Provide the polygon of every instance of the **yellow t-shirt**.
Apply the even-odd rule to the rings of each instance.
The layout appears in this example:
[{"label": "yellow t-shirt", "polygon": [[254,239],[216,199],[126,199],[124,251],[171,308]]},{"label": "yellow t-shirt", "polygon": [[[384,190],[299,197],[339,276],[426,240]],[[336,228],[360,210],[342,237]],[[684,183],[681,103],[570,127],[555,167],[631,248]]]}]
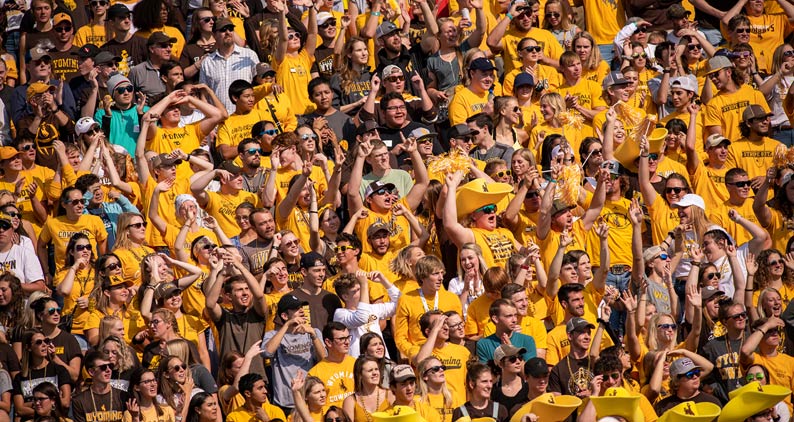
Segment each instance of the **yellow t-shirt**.
[{"label": "yellow t-shirt", "polygon": [[727,200],[729,196],[725,183],[725,175],[730,168],[726,166],[720,169],[708,167],[701,163],[696,170],[691,176],[692,186],[694,192],[703,198],[707,209],[718,205]]},{"label": "yellow t-shirt", "polygon": [[[604,124],[606,121],[606,117],[607,109],[601,111],[594,116],[592,124],[594,128],[600,131],[603,131]],[[632,109],[632,114],[637,113],[644,118],[646,115],[645,110],[628,105],[628,107]],[[619,113],[618,118],[623,124],[627,132],[634,126],[632,123],[624,121],[621,117],[624,117]],[[574,150],[578,152],[578,148]]]},{"label": "yellow t-shirt", "polygon": [[785,38],[791,33],[793,28],[786,14],[772,14],[766,13],[756,17],[746,15],[750,23],[750,38],[749,43],[756,55],[758,71],[765,73],[770,73],[773,65],[773,53],[777,47],[783,44]]},{"label": "yellow t-shirt", "polygon": [[602,60],[598,62],[598,63],[595,69],[585,69],[583,65],[582,71],[581,78],[584,79],[590,80],[596,83],[600,86],[602,81],[610,71],[610,66],[606,61]]},{"label": "yellow t-shirt", "polygon": [[84,330],[95,329],[99,328],[101,320],[107,315],[114,315],[120,318],[124,326],[124,339],[127,344],[132,344],[133,337],[141,330],[146,328],[145,322],[138,311],[128,307],[128,309],[114,313],[106,312],[96,309],[89,313],[84,329]]},{"label": "yellow t-shirt", "polygon": [[131,282],[136,286],[140,286],[142,281],[141,274],[141,265],[144,258],[148,255],[154,253],[153,249],[147,246],[142,246],[132,249],[122,248],[124,249],[115,249],[113,252],[119,259],[122,266],[122,274],[125,281]]},{"label": "yellow t-shirt", "polygon": [[310,56],[304,48],[296,55],[286,55],[281,63],[276,63],[275,69],[277,83],[284,88],[284,95],[288,97],[292,106],[292,112],[295,114],[304,114],[311,113],[315,108],[314,104],[310,101],[307,89],[309,83],[311,79],[310,71],[315,58]]},{"label": "yellow t-shirt", "polygon": [[[553,259],[559,248],[560,242],[560,233],[550,229],[545,239],[541,240],[539,244],[541,253],[541,257],[544,268],[549,268]],[[566,247],[565,252],[569,252],[573,250],[585,250],[587,232],[585,231],[581,219],[578,219],[573,222],[569,235],[573,238],[571,244]],[[591,262],[598,262],[598,261],[591,257]]]},{"label": "yellow t-shirt", "polygon": [[466,402],[466,383],[467,363],[472,356],[466,347],[451,343],[447,343],[441,348],[434,348],[432,352],[432,356],[438,359],[442,364],[446,366],[445,373],[446,384],[453,396],[453,400],[462,403]]},{"label": "yellow t-shirt", "polygon": [[304,251],[311,251],[310,242],[309,215],[308,209],[303,209],[300,205],[296,204],[287,215],[281,215],[278,207],[276,208],[275,217],[276,226],[281,230],[287,229],[293,232],[300,242],[300,244]]},{"label": "yellow t-shirt", "polygon": [[[766,381],[771,385],[779,385],[790,389],[794,388],[794,358],[784,353],[777,353],[777,355],[772,357],[767,357],[757,353],[753,353],[753,363],[764,366],[769,372],[769,380]],[[787,395],[784,400],[791,411],[792,406],[791,396]]]},{"label": "yellow t-shirt", "polygon": [[726,230],[734,239],[737,245],[741,245],[753,238],[744,227],[733,221],[728,216],[728,211],[732,209],[736,210],[741,216],[756,225],[760,225],[752,208],[754,199],[752,197],[746,199],[741,206],[736,206],[732,205],[726,201],[716,207],[707,207],[707,215],[710,221]]},{"label": "yellow t-shirt", "polygon": [[[705,152],[705,146],[704,142],[705,140],[703,128],[704,118],[703,114],[698,114],[696,121],[696,135],[695,148],[701,161],[704,162],[708,158]],[[666,125],[671,119],[678,119],[683,121],[688,127],[690,120],[690,114],[687,110],[681,111],[676,110],[660,120],[661,124]],[[685,164],[685,160],[681,164]],[[685,154],[683,154],[685,159]]]},{"label": "yellow t-shirt", "polygon": [[663,155],[657,165],[656,174],[666,179],[673,173],[677,173],[684,177],[691,186],[691,183],[687,169],[684,165],[674,160],[668,158]]},{"label": "yellow t-shirt", "polygon": [[[277,170],[275,183],[276,187],[276,205],[285,198],[289,189],[289,183],[292,178],[301,173],[299,170],[294,170],[284,167],[282,167]],[[319,203],[328,187],[328,182],[322,169],[318,166],[314,165],[310,174],[309,179],[315,182],[315,187],[317,194],[318,201]],[[329,160],[329,172],[333,171],[332,163]]]},{"label": "yellow t-shirt", "polygon": [[171,38],[176,38],[177,41],[172,45],[172,52],[171,56],[172,60],[179,60],[186,43],[182,31],[178,28],[167,25],[161,28],[153,28],[150,30],[139,30],[134,33],[137,36],[147,39],[155,32],[163,32]]},{"label": "yellow t-shirt", "polygon": [[[146,142],[146,150],[152,151],[161,154],[167,154],[172,152],[177,149],[181,149],[183,152],[188,153],[200,147],[200,140],[205,136],[200,127],[200,122],[196,122],[183,127],[167,128],[158,127],[153,138]],[[177,170],[176,179],[188,179],[194,174],[186,160],[177,166]]]},{"label": "yellow t-shirt", "polygon": [[533,27],[528,31],[522,31],[511,25],[505,33],[502,39],[502,55],[504,62],[504,72],[509,73],[514,69],[521,68],[522,64],[517,50],[517,46],[521,39],[528,37],[535,39],[542,48],[544,56],[556,60],[560,57],[564,50],[553,34],[547,30]]},{"label": "yellow t-shirt", "polygon": [[471,228],[476,244],[481,248],[484,261],[488,268],[495,266],[504,267],[510,257],[515,251],[515,239],[512,232],[505,228],[497,228],[493,230],[489,230],[480,228]]},{"label": "yellow t-shirt", "polygon": [[773,217],[770,225],[764,228],[769,232],[772,239],[772,247],[780,251],[785,251],[787,245],[788,239],[794,235],[794,219],[787,218],[779,211],[774,209],[770,209]]},{"label": "yellow t-shirt", "polygon": [[[611,48],[617,34],[625,25],[626,17],[624,8],[622,2],[607,2],[599,0],[582,0],[584,9],[588,11],[585,16],[586,27],[598,45],[608,44]],[[597,46],[592,47],[597,48]]]},{"label": "yellow t-shirt", "polygon": [[[608,224],[609,228],[608,239],[610,265],[632,265],[633,259],[631,248],[632,233],[633,231],[631,223],[628,216],[631,201],[622,197],[616,201],[606,200],[599,217]],[[600,237],[592,230],[587,233],[587,249],[591,262],[595,266],[600,266]],[[661,202],[661,199],[657,199],[656,203]]]},{"label": "yellow t-shirt", "polygon": [[324,381],[327,392],[327,396],[326,405],[341,407],[343,402],[346,397],[354,393],[354,366],[356,359],[348,354],[341,363],[330,362],[326,360],[321,361],[308,371],[308,375],[315,376]]},{"label": "yellow t-shirt", "polygon": [[[439,417],[438,422],[452,422],[452,415],[455,409],[465,403],[465,401],[458,401],[455,396],[452,397],[452,403],[445,403],[443,394],[429,394],[425,397],[419,399],[419,414],[426,420],[431,420],[427,418]],[[449,388],[449,384],[447,384],[447,388]]]},{"label": "yellow t-shirt", "polygon": [[[83,233],[88,236],[90,245],[94,245],[107,240],[107,232],[104,224],[99,217],[86,214],[82,214],[75,223],[67,220],[65,216],[55,217],[50,217],[46,221],[39,237],[38,241],[47,244],[52,242],[55,248],[55,267],[56,273],[64,268],[66,253],[66,249],[70,239],[73,235],[79,232]],[[93,252],[98,256],[98,249]]]},{"label": "yellow t-shirt", "polygon": [[435,297],[422,298],[420,294],[421,289],[411,291],[402,295],[398,302],[395,316],[393,320],[394,326],[394,337],[398,350],[406,357],[410,357],[412,349],[416,346],[420,346],[425,341],[425,337],[422,333],[419,326],[419,319],[427,310],[437,309],[443,312],[455,311],[462,316],[462,307],[459,297],[442,288],[437,294],[438,305],[435,309]]},{"label": "yellow t-shirt", "polygon": [[[570,343],[566,329],[566,324],[556,326],[548,333],[547,340],[546,358],[545,359],[548,365],[555,365],[560,362],[563,357],[567,356],[570,352]],[[609,335],[603,332],[601,346],[601,350],[614,345]],[[591,339],[594,334],[597,328],[591,329]]]},{"label": "yellow t-shirt", "polygon": [[490,320],[489,311],[491,304],[496,300],[486,294],[483,294],[470,303],[467,309],[467,317],[465,323],[465,332],[466,336],[480,336],[485,337],[485,327]]},{"label": "yellow t-shirt", "polygon": [[[548,84],[548,91],[553,92],[561,85],[564,83],[562,76],[557,70],[552,67],[541,64],[536,64],[535,69],[537,80],[535,80],[536,85],[542,83]],[[503,91],[504,95],[513,95],[515,78],[518,74],[523,72],[523,66],[519,65],[508,73],[506,73],[503,84]],[[530,122],[524,122],[528,124]]]},{"label": "yellow t-shirt", "polygon": [[232,114],[222,123],[217,127],[216,146],[225,145],[236,148],[244,138],[251,138],[251,129],[253,125],[262,120],[269,120],[262,110],[255,109],[245,114],[240,114],[236,113]]},{"label": "yellow t-shirt", "polygon": [[[158,215],[169,224],[176,226],[180,224],[177,218],[177,213],[175,199],[179,194],[190,194],[190,182],[188,178],[181,178],[177,176],[173,186],[167,191],[161,192],[158,199]],[[144,192],[142,200],[143,206],[142,210],[148,219],[149,207],[153,192],[157,184],[156,180],[150,178],[144,187]],[[153,224],[148,224],[146,231],[146,236],[147,244],[151,246],[164,246],[166,245],[159,231],[155,228]]]},{"label": "yellow t-shirt", "polygon": [[[19,209],[22,214],[22,219],[30,222],[34,229],[35,234],[39,235],[43,226],[36,218],[33,211],[33,206],[29,195],[28,186],[34,182],[39,186],[34,196],[41,202],[45,202],[44,187],[46,182],[52,180],[54,173],[51,169],[41,166],[37,166],[31,170],[22,170],[21,177],[25,180],[23,188],[15,204]],[[0,189],[8,190],[13,193],[16,189],[15,183],[0,181]]]},{"label": "yellow t-shirt", "polygon": [[275,325],[274,318],[277,313],[277,305],[282,296],[288,292],[270,292],[272,293],[265,294],[265,298],[268,310],[267,315],[265,326],[265,332],[271,331],[275,329]]},{"label": "yellow t-shirt", "polygon": [[704,127],[718,126],[722,128],[723,136],[733,142],[742,138],[739,127],[744,109],[751,104],[757,104],[762,106],[766,112],[770,112],[769,107],[762,93],[748,85],[742,85],[736,92],[730,93],[717,93],[708,103],[705,108],[704,119]]},{"label": "yellow t-shirt", "polygon": [[[241,406],[237,408],[226,416],[226,422],[255,422],[259,421],[255,413],[249,411],[241,405]],[[279,419],[286,421],[287,419],[283,411],[278,407],[266,402],[262,406],[270,420]]]},{"label": "yellow t-shirt", "polygon": [[731,168],[737,167],[744,169],[747,173],[750,180],[757,177],[765,177],[767,169],[775,166],[774,159],[774,154],[776,147],[782,144],[778,141],[769,137],[765,137],[759,142],[751,141],[745,137],[732,142],[728,149],[728,157],[724,167]]},{"label": "yellow t-shirt", "polygon": [[237,194],[224,194],[217,192],[206,192],[208,199],[205,209],[209,214],[215,218],[222,231],[230,238],[239,234],[241,230],[235,219],[235,212],[237,207],[242,203],[247,202],[257,207],[261,207],[259,196],[253,193],[241,189]]},{"label": "yellow t-shirt", "polygon": [[[378,222],[387,224],[389,228],[390,243],[389,250],[396,252],[403,248],[411,243],[411,228],[406,217],[394,215],[391,209],[385,214],[378,213],[370,209],[367,217],[360,219],[356,222],[354,232],[358,238],[362,241],[363,253],[372,253],[372,248],[368,241],[367,230],[370,226]],[[404,197],[399,202],[407,208],[409,208],[408,203]]]},{"label": "yellow t-shirt", "polygon": [[[162,411],[162,415],[158,415],[157,409],[153,406],[146,408],[141,407],[140,410],[139,420],[149,422],[175,422],[175,414],[173,408],[166,404],[159,404],[160,408]],[[132,416],[129,411],[125,411],[123,415],[123,422],[132,422],[133,420]]]},{"label": "yellow t-shirt", "polygon": [[87,44],[93,44],[97,46],[102,46],[107,42],[106,37],[106,33],[104,25],[87,25],[78,29],[74,36],[73,45],[77,47],[81,47]]},{"label": "yellow t-shirt", "polygon": [[668,233],[680,224],[680,220],[677,209],[671,207],[662,195],[656,194],[656,198],[652,206],[648,206],[648,211],[652,222],[651,229],[653,244],[658,245],[666,238]]},{"label": "yellow t-shirt", "polygon": [[[389,251],[381,257],[371,253],[362,253],[359,263],[359,268],[366,272],[379,271],[385,276],[387,280],[397,280],[397,275],[392,272],[389,267],[390,262],[396,257],[396,253]],[[373,303],[379,300],[386,302],[391,301],[385,288],[382,284],[371,281],[369,281],[369,288],[370,302]],[[333,288],[329,291],[335,291]]]},{"label": "yellow t-shirt", "polygon": [[470,89],[466,87],[462,89],[457,90],[449,104],[449,117],[451,125],[465,124],[467,118],[483,111],[489,100],[490,92],[487,91],[480,95],[475,93]]},{"label": "yellow t-shirt", "polygon": [[513,232],[518,242],[523,245],[527,245],[530,242],[538,244],[540,243],[537,237],[536,230],[537,232],[537,224],[539,216],[539,212],[531,213],[527,212],[523,204],[518,214],[518,220],[513,228]]},{"label": "yellow t-shirt", "polygon": [[[95,275],[93,269],[87,269],[76,272],[71,293],[64,297],[63,315],[73,314],[73,321],[71,333],[76,334],[82,334],[89,315],[85,310],[77,308],[76,303],[77,299],[83,297],[88,297],[94,287]],[[54,287],[56,288],[61,285],[65,277],[69,270],[68,268],[64,268],[55,275],[54,282]]]},{"label": "yellow t-shirt", "polygon": [[[208,237],[214,244],[218,245],[219,243],[217,236],[213,232],[208,229],[200,226],[197,231],[193,232],[189,231],[186,236],[183,249],[186,255],[191,256],[191,243],[197,238],[203,236]],[[166,246],[168,246],[171,252],[172,256],[176,256],[176,240],[181,228],[168,224],[166,228],[166,232],[163,238]],[[190,263],[197,264],[197,262],[191,257]]]},{"label": "yellow t-shirt", "polygon": [[[594,110],[599,107],[607,107],[606,103],[602,97],[602,90],[600,84],[586,79],[582,79],[572,87],[566,83],[559,87],[558,93],[564,98],[568,95],[576,97],[579,105],[586,109]],[[592,121],[585,120],[581,132],[583,132],[583,136],[593,136],[595,130]]]},{"label": "yellow t-shirt", "polygon": [[[271,94],[266,96],[261,96],[261,98],[256,104],[254,108],[264,114],[263,120],[278,122],[282,125],[282,131],[287,132],[294,131],[297,127],[297,118],[295,113],[291,112],[292,108],[290,100],[286,95],[275,95]],[[264,162],[264,157],[262,157]]]}]

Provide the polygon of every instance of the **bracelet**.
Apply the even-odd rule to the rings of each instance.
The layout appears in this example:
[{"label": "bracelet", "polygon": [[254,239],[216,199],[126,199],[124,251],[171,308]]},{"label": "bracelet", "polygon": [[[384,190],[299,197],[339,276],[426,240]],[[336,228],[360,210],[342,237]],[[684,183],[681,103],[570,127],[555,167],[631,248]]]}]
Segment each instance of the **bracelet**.
[{"label": "bracelet", "polygon": [[188,162],[190,161],[191,156],[192,155],[188,153],[187,155],[186,153],[186,156],[185,161]]},{"label": "bracelet", "polygon": [[702,264],[699,262],[692,261],[691,264],[693,266],[698,266],[698,267]]},{"label": "bracelet", "polygon": [[672,73],[672,70],[670,69],[663,69],[663,74],[668,74]]},{"label": "bracelet", "polygon": [[745,289],[745,292],[752,292],[755,290],[753,289]]},{"label": "bracelet", "polygon": [[508,12],[507,12],[505,16],[510,20],[513,20],[514,19],[513,15]]},{"label": "bracelet", "polygon": [[646,155],[641,154],[640,157],[644,158],[648,158],[649,156],[649,154],[644,154]]},{"label": "bracelet", "polygon": [[371,16],[381,16],[381,12],[377,11],[373,12],[370,12]]},{"label": "bracelet", "polygon": [[308,211],[309,215],[310,214],[314,213],[312,214],[316,214],[319,212],[315,211]]},{"label": "bracelet", "polygon": [[749,278],[754,277],[754,274],[748,274],[747,276],[748,280]]},{"label": "bracelet", "polygon": [[610,325],[608,323],[608,322],[600,318],[597,318],[597,322],[600,324],[602,324],[606,326]]}]

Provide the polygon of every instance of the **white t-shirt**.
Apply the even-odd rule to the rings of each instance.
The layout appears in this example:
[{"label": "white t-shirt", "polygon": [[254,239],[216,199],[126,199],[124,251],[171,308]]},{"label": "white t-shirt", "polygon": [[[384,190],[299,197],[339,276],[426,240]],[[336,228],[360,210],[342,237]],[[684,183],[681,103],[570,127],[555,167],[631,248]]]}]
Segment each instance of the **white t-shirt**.
[{"label": "white t-shirt", "polygon": [[35,253],[32,249],[32,244],[29,239],[23,237],[23,245],[25,245],[25,238],[29,244],[28,247],[14,244],[8,252],[0,252],[0,264],[4,270],[12,272],[19,278],[22,283],[31,283],[44,279],[43,273],[39,262]]}]

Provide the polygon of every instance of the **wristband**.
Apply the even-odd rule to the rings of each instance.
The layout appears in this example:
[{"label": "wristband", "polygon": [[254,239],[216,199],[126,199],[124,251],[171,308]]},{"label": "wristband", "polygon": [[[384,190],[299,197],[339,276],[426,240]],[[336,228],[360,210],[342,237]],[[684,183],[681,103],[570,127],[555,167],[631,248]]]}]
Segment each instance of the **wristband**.
[{"label": "wristband", "polygon": [[190,161],[191,156],[192,155],[188,153],[187,155],[186,153],[186,156],[185,161],[188,162]]},{"label": "wristband", "polygon": [[512,21],[514,19],[513,15],[508,12],[507,12],[505,16],[510,20]]},{"label": "wristband", "polygon": [[670,69],[664,69],[663,72],[663,74],[668,74],[672,73],[672,70]]},{"label": "wristband", "polygon": [[745,289],[745,292],[752,292],[755,290],[753,289]]},{"label": "wristband", "polygon": [[649,154],[644,154],[646,155],[641,154],[640,157],[644,158],[648,158],[649,156]]},{"label": "wristband", "polygon": [[381,16],[381,12],[375,11],[376,12],[371,12],[371,15],[374,16]]},{"label": "wristband", "polygon": [[698,267],[702,264],[699,262],[692,261],[691,264],[693,266],[698,266]]},{"label": "wristband", "polygon": [[610,325],[608,323],[608,322],[600,318],[597,318],[597,322],[600,324],[602,324],[606,326]]}]

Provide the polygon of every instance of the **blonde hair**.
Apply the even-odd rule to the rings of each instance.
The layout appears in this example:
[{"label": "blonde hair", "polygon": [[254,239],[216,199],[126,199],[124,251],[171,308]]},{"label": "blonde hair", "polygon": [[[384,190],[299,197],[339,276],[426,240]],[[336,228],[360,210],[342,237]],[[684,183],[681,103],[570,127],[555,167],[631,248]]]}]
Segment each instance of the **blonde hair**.
[{"label": "blonde hair", "polygon": [[461,245],[459,250],[457,264],[457,273],[459,281],[463,281],[464,277],[464,272],[460,263],[460,257],[465,249],[473,252],[477,255],[478,261],[478,268],[480,279],[488,268],[483,256],[482,250],[480,246],[475,243],[471,242]]},{"label": "blonde hair", "polygon": [[578,33],[573,37],[571,45],[575,52],[576,42],[580,39],[585,39],[589,41],[591,46],[591,50],[590,54],[582,64],[583,70],[593,70],[597,69],[602,59],[601,58],[600,51],[594,39],[590,33],[586,31],[583,31]]},{"label": "blonde hair", "polygon": [[768,318],[773,315],[767,315],[763,308],[763,302],[767,295],[772,294],[776,294],[782,301],[782,296],[778,290],[774,288],[770,287],[765,287],[760,293],[758,298],[757,305],[756,309],[759,316],[759,319],[764,318]]},{"label": "blonde hair", "polygon": [[129,237],[129,226],[135,217],[140,217],[146,223],[146,219],[141,214],[133,212],[125,212],[119,215],[117,225],[117,235],[113,250],[124,249],[128,249],[132,247],[132,242]]},{"label": "blonde hair", "polygon": [[[430,404],[428,395],[429,393],[429,389],[427,383],[424,378],[426,370],[432,367],[431,362],[441,362],[438,358],[431,356],[426,358],[419,363],[417,370],[418,375],[417,380],[417,390],[420,397],[420,402],[428,405]],[[453,404],[452,395],[445,382],[441,389],[442,394],[444,401],[444,409],[451,409]]]},{"label": "blonde hair", "polygon": [[[544,7],[544,13],[548,11],[548,6],[552,5],[556,5],[560,7],[560,29],[567,30],[571,29],[571,23],[569,19],[569,11],[567,7],[567,3],[568,2],[564,3],[559,0],[548,0]],[[543,29],[551,31],[553,28],[551,24],[548,19],[544,19]]]},{"label": "blonde hair", "polygon": [[540,97],[540,105],[546,104],[550,106],[554,111],[552,119],[552,123],[556,125],[561,125],[560,117],[562,113],[566,112],[566,108],[565,101],[559,93],[553,92],[548,93],[544,94]]},{"label": "blonde hair", "polygon": [[133,368],[135,365],[134,350],[121,339],[113,335],[111,335],[104,338],[99,344],[97,349],[101,351],[107,343],[113,343],[117,344],[119,350],[115,367],[116,370],[121,373]]},{"label": "blonde hair", "polygon": [[[649,320],[647,330],[646,345],[649,351],[659,351],[660,347],[661,347],[657,339],[660,330],[657,326],[662,318],[668,318],[674,325],[676,322],[675,318],[671,314],[665,313],[655,313]],[[678,330],[676,326],[674,337],[677,338]]]}]

